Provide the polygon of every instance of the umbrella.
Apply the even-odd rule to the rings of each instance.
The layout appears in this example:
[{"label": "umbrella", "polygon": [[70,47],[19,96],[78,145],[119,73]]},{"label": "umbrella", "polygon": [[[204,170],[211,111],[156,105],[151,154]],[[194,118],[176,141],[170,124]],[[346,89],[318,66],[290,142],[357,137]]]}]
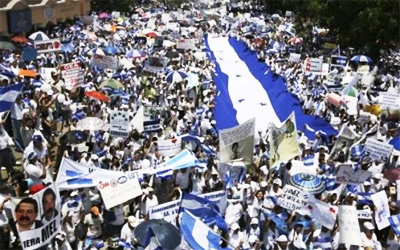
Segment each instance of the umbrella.
[{"label": "umbrella", "polygon": [[181,243],[181,235],[178,229],[170,223],[164,220],[160,219],[150,219],[152,220],[145,221],[141,223],[134,229],[134,233],[139,242],[142,246],[146,246],[146,242],[147,234],[150,227],[156,236],[160,244],[160,248],[164,250],[172,250],[177,248]]},{"label": "umbrella", "polygon": [[291,38],[288,42],[293,44],[302,43],[303,41],[303,39],[298,37],[295,37]]},{"label": "umbrella", "polygon": [[325,182],[319,177],[314,175],[302,173],[299,173],[292,176],[289,181],[289,184],[302,190],[311,194],[317,194],[323,192],[325,189]]},{"label": "umbrella", "polygon": [[171,71],[173,72],[169,72],[166,77],[166,81],[169,83],[172,83],[179,82],[188,77],[188,74],[184,72],[180,71]]},{"label": "umbrella", "polygon": [[86,96],[94,98],[104,102],[109,102],[109,98],[107,96],[100,92],[96,91],[87,91],[89,92],[85,92],[85,94]]},{"label": "umbrella", "polygon": [[164,55],[168,58],[178,58],[179,56],[179,54],[177,52],[173,51],[169,51]]},{"label": "umbrella", "polygon": [[104,51],[109,55],[115,55],[117,52],[118,51],[117,48],[116,48],[112,46],[109,46],[105,47]]},{"label": "umbrella", "polygon": [[353,57],[349,60],[351,61],[358,62],[356,63],[364,62],[369,64],[373,63],[372,59],[370,57],[363,55],[357,55]]},{"label": "umbrella", "polygon": [[99,18],[109,18],[110,15],[108,13],[104,12],[99,14]]},{"label": "umbrella", "polygon": [[11,41],[18,43],[28,43],[29,41],[28,39],[22,36],[16,36],[12,38]]},{"label": "umbrella", "polygon": [[91,56],[95,54],[98,55],[105,55],[104,51],[99,48],[95,48],[95,49],[90,50],[87,54]]},{"label": "umbrella", "polygon": [[159,35],[155,32],[150,32],[145,35],[152,38],[157,38],[158,36]]},{"label": "umbrella", "polygon": [[397,180],[400,180],[400,168],[393,168],[386,170],[384,173],[384,178],[385,178],[391,182],[392,183],[396,183]]},{"label": "umbrella", "polygon": [[6,50],[10,50],[12,51],[16,49],[16,46],[13,44],[9,42],[4,41],[0,41],[0,49]]},{"label": "umbrella", "polygon": [[50,40],[49,37],[43,32],[40,31],[36,32],[30,35],[29,38],[30,39],[34,41],[37,41]]},{"label": "umbrella", "polygon": [[142,53],[138,50],[136,49],[132,49],[134,50],[131,50],[126,53],[126,57],[131,58],[138,58],[142,57]]},{"label": "umbrella", "polygon": [[77,125],[77,129],[82,130],[88,130],[92,131],[101,130],[108,130],[109,128],[108,124],[107,122],[96,117],[88,117],[78,121]]},{"label": "umbrella", "polygon": [[70,131],[65,133],[65,134],[60,137],[60,144],[64,145],[65,144],[78,144],[82,142],[87,140],[88,134],[84,133],[83,131],[75,130],[74,131]]},{"label": "umbrella", "polygon": [[118,89],[123,87],[123,84],[120,82],[116,80],[112,79],[108,79],[108,80],[103,81],[100,86],[100,88],[102,88],[106,86],[110,87],[114,89]]}]

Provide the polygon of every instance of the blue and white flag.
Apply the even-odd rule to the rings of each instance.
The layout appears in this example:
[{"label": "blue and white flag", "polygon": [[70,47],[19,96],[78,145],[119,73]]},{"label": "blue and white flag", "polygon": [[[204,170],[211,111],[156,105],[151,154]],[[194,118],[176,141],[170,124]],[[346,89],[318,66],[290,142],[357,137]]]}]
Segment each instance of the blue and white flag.
[{"label": "blue and white flag", "polygon": [[313,249],[316,250],[329,250],[333,249],[332,245],[332,241],[333,241],[332,237],[328,236],[319,236],[315,238],[313,242]]},{"label": "blue and white flag", "polygon": [[189,245],[193,249],[200,250],[219,249],[223,249],[219,244],[221,237],[217,234],[212,231],[209,227],[200,220],[196,218],[193,214],[186,210],[183,214],[181,222],[181,231],[184,238]]},{"label": "blue and white flag", "polygon": [[233,178],[232,180],[230,168],[225,174],[225,189],[228,189],[233,187],[234,185]]},{"label": "blue and white flag", "polygon": [[371,199],[371,195],[372,193],[359,192],[357,195],[358,195],[358,203],[362,205],[373,205],[373,203]]},{"label": "blue and white flag", "polygon": [[216,203],[204,198],[188,193],[184,193],[182,199],[180,209],[181,211],[188,210],[194,215],[200,218],[203,222],[209,226],[215,225],[226,233],[229,230],[225,220],[219,213],[219,208]]},{"label": "blue and white flag", "polygon": [[10,85],[5,87],[0,87],[0,112],[3,112],[8,111],[11,109],[14,102],[17,97],[21,92],[23,85],[23,83],[19,83],[19,84]]},{"label": "blue and white flag", "polygon": [[147,233],[145,243],[145,249],[143,250],[162,250],[162,249],[161,245],[156,236],[152,228],[150,227],[149,226]]},{"label": "blue and white flag", "polygon": [[400,236],[400,215],[395,215],[390,217],[389,216],[389,220],[390,224],[397,236]]},{"label": "blue and white flag", "polygon": [[[316,131],[320,130],[326,133],[328,136],[337,134],[337,132],[329,123],[322,119],[315,116],[303,114],[299,100],[288,91],[283,77],[278,77],[264,62],[259,62],[256,53],[252,53],[245,43],[234,38],[223,37],[215,38],[208,36],[205,40],[206,49],[208,57],[216,64],[215,72],[218,77],[213,78],[216,84],[218,96],[216,96],[215,117],[217,129],[220,130],[234,127],[247,121],[255,117],[256,121],[255,127],[257,131],[266,131],[271,123],[279,126],[293,112],[295,112],[297,128],[302,128],[306,124]],[[245,78],[247,84],[242,84]]]}]

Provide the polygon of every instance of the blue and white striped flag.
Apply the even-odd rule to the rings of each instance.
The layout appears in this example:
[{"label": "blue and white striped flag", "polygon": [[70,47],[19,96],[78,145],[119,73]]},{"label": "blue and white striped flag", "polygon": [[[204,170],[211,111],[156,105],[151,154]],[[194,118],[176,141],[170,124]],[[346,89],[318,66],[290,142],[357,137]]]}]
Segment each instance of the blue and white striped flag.
[{"label": "blue and white striped flag", "polygon": [[309,166],[313,166],[314,162],[314,155],[308,155],[304,157],[303,158],[303,162],[304,166],[309,167]]},{"label": "blue and white striped flag", "polygon": [[19,83],[19,84],[10,85],[5,87],[0,87],[0,112],[3,112],[8,111],[11,109],[14,102],[17,97],[21,92],[23,85],[23,83]]},{"label": "blue and white striped flag", "polygon": [[331,191],[337,189],[340,185],[335,182],[336,178],[336,177],[332,175],[325,178],[325,187],[327,191]]},{"label": "blue and white striped flag", "polygon": [[184,238],[189,245],[193,249],[199,250],[218,249],[222,249],[219,244],[221,237],[217,234],[213,232],[210,228],[197,218],[191,213],[189,211],[185,210],[182,217],[181,224],[181,231]]},{"label": "blue and white striped flag", "polygon": [[231,173],[230,168],[225,174],[225,189],[228,189],[233,187],[234,185],[234,183],[231,176]]},{"label": "blue and white striped flag", "polygon": [[332,237],[328,236],[319,236],[315,238],[313,244],[313,249],[316,250],[331,250],[332,248]]},{"label": "blue and white striped flag", "polygon": [[372,202],[371,195],[372,193],[359,192],[357,195],[358,195],[358,203],[361,205],[373,205],[373,200]]},{"label": "blue and white striped flag", "polygon": [[396,215],[389,217],[389,220],[390,224],[392,227],[397,236],[400,236],[400,215]]},{"label": "blue and white striped flag", "polygon": [[355,145],[351,148],[350,152],[351,150],[350,154],[352,159],[354,159],[358,158],[358,159],[362,156],[363,156],[365,151],[364,149],[364,145],[360,144],[356,145]]}]

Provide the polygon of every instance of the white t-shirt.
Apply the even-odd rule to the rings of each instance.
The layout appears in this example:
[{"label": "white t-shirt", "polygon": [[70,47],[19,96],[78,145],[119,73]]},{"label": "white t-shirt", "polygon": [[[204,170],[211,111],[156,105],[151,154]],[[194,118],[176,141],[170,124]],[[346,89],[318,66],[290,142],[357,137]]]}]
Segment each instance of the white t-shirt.
[{"label": "white t-shirt", "polygon": [[233,223],[238,222],[243,213],[243,208],[241,204],[239,203],[235,204],[229,204],[226,210],[225,215],[225,219],[228,225],[232,225]]},{"label": "white t-shirt", "polygon": [[42,175],[42,171],[41,166],[39,162],[35,162],[37,163],[35,164],[28,163],[24,165],[24,169],[28,174],[29,178],[33,180],[34,184],[39,183],[43,182],[42,181],[40,178]]},{"label": "white t-shirt", "polygon": [[90,237],[97,238],[95,237],[100,237],[102,234],[102,228],[103,218],[101,214],[96,218],[94,218],[93,219],[92,214],[87,214],[84,219],[84,224],[87,225],[88,225],[88,229],[87,236]]},{"label": "white t-shirt", "polygon": [[121,230],[120,238],[125,240],[127,242],[131,243],[132,241],[135,237],[134,230],[131,230],[129,227],[128,223],[124,224],[124,225]]}]

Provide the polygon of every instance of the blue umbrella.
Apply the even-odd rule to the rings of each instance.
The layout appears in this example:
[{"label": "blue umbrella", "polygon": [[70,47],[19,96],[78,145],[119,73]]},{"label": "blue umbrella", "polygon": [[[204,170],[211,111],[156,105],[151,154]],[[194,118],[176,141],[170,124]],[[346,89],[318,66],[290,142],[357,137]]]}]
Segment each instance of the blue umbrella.
[{"label": "blue umbrella", "polygon": [[61,50],[64,52],[66,52],[70,53],[74,51],[75,49],[72,43],[68,43],[66,44],[62,44]]},{"label": "blue umbrella", "polygon": [[173,71],[169,73],[168,73],[166,77],[166,81],[169,83],[172,83],[179,82],[188,77],[188,74],[184,72],[180,71]]},{"label": "blue umbrella", "polygon": [[134,50],[131,50],[126,53],[126,57],[131,58],[138,58],[142,57],[142,53],[138,50],[136,49],[132,49]]},{"label": "blue umbrella", "polygon": [[300,173],[292,176],[289,181],[289,184],[302,190],[311,194],[317,194],[323,192],[325,189],[325,182],[319,177],[314,175],[308,174]]},{"label": "blue umbrella", "polygon": [[388,142],[390,143],[388,144],[393,145],[394,149],[398,150],[399,152],[400,150],[400,136],[397,136],[395,137]]},{"label": "blue umbrella", "polygon": [[116,48],[112,46],[107,46],[104,50],[106,54],[113,55],[115,55],[117,52],[118,51],[117,48]]},{"label": "blue umbrella", "polygon": [[353,57],[349,60],[351,61],[358,62],[356,63],[364,62],[370,64],[374,63],[373,62],[371,58],[367,56],[363,55],[357,55]]}]

